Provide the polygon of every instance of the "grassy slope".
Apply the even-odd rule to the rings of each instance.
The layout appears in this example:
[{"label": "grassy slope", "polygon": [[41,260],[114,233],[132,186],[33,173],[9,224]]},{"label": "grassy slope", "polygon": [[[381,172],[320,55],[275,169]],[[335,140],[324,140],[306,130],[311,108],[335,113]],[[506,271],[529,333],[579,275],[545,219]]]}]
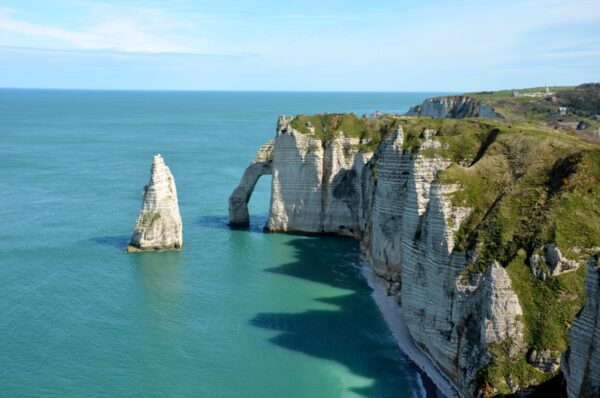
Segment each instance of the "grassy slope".
[{"label": "grassy slope", "polygon": [[[578,271],[548,278],[544,283],[534,277],[527,263],[529,256],[547,242],[556,242],[565,255],[585,261],[594,246],[600,246],[600,161],[600,148],[579,139],[534,122],[479,119],[442,119],[387,117],[377,119],[359,118],[354,115],[333,115],[297,116],[291,126],[307,134],[307,121],[315,127],[315,135],[325,139],[341,132],[347,136],[372,139],[364,150],[373,150],[384,135],[402,126],[405,134],[404,150],[413,151],[421,144],[423,129],[437,130],[436,138],[444,144],[442,148],[426,150],[425,156],[441,155],[455,161],[452,166],[438,175],[439,182],[461,184],[463,188],[453,195],[454,205],[474,208],[472,214],[461,227],[456,237],[458,250],[476,250],[478,260],[467,267],[466,272],[481,272],[495,259],[506,267],[524,312],[526,349],[564,351],[567,345],[566,334],[574,317],[583,304],[585,267],[581,267]],[[490,350],[494,359],[480,374],[480,381],[489,391],[508,392],[506,381],[510,378],[522,385],[537,384],[553,376],[539,371],[525,361],[525,351],[517,358],[509,359],[500,348]],[[581,249],[578,254],[569,250],[576,247]]]},{"label": "grassy slope", "polygon": [[[593,143],[600,143],[593,133],[600,127],[600,122],[594,118],[594,114],[600,113],[600,109],[593,110],[581,108],[581,104],[574,102],[572,98],[582,95],[591,103],[598,95],[584,85],[579,87],[563,86],[548,87],[550,91],[557,94],[557,101],[553,102],[542,98],[536,98],[522,97],[516,98],[512,96],[513,90],[506,90],[491,92],[468,93],[464,95],[477,99],[489,105],[508,120],[525,120],[553,126],[560,122],[576,122],[583,121],[589,126],[586,130],[577,132],[581,137]],[[530,92],[544,92],[544,87],[517,90],[522,94]],[[568,106],[571,110],[568,115],[561,116],[558,111],[558,106]]]},{"label": "grassy slope", "polygon": [[[500,125],[494,140],[479,160],[469,168],[455,164],[438,176],[445,183],[459,183],[465,188],[454,195],[453,202],[457,205],[472,207],[474,211],[461,227],[456,237],[458,250],[476,249],[478,259],[465,271],[482,272],[492,260],[498,260],[506,267],[524,312],[525,334],[527,349],[550,350],[559,353],[566,349],[568,328],[583,304],[585,266],[576,272],[550,277],[544,282],[535,278],[527,264],[529,256],[547,242],[556,242],[565,255],[585,262],[600,243],[600,177],[600,150],[565,134],[520,124]],[[525,362],[525,353],[512,360],[499,351],[492,353],[494,361],[482,370],[480,382],[492,391],[508,392],[506,382],[509,378],[521,385],[538,384],[552,376],[538,371]],[[569,251],[574,247],[581,248],[580,254]]]}]

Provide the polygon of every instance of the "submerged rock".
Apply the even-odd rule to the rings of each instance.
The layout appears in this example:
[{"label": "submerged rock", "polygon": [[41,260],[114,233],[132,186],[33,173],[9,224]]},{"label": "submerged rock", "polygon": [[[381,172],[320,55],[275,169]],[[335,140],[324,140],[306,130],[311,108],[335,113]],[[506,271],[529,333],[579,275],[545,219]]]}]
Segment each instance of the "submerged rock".
[{"label": "submerged rock", "polygon": [[174,179],[168,167],[160,154],[154,156],[149,184],[144,187],[142,207],[128,248],[128,252],[137,251],[178,250],[183,247],[182,230],[182,223],[179,211],[176,187]]}]

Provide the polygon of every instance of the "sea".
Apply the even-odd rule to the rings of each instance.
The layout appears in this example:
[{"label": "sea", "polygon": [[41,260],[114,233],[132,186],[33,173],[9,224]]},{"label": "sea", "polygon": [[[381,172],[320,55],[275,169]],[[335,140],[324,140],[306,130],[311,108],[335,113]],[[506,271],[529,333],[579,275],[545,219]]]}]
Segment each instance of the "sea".
[{"label": "sea", "polygon": [[[227,224],[228,198],[260,145],[274,137],[278,115],[347,112],[370,114],[375,111],[399,113],[438,93],[203,92],[109,91],[0,89],[0,397],[282,397],[409,397],[442,396],[429,379],[401,352],[371,296],[371,291],[360,271],[361,261],[358,243],[347,238],[304,236],[262,232],[269,206],[271,176],[262,176],[250,201],[251,225],[246,229],[230,229]],[[176,181],[183,224],[183,251],[127,254],[125,250],[141,206],[141,192],[149,177],[152,156],[162,154]]]}]

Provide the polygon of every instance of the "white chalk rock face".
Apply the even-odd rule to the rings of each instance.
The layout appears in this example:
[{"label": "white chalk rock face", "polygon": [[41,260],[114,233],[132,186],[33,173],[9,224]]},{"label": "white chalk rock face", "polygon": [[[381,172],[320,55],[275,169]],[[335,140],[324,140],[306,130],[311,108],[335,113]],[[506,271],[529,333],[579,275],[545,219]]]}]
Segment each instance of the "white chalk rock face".
[{"label": "white chalk rock face", "polygon": [[[418,152],[403,151],[403,133],[400,129],[383,140],[370,165],[377,180],[376,184],[367,181],[367,185],[375,186],[372,193],[370,216],[362,244],[366,255],[377,276],[388,283],[387,294],[396,296],[409,331],[417,346],[427,353],[441,371],[467,396],[474,394],[474,383],[478,371],[489,362],[488,345],[509,339],[513,342],[512,353],[517,353],[522,348],[523,326],[520,320],[522,311],[505,270],[495,262],[489,266],[487,272],[469,276],[462,273],[468,261],[465,253],[454,250],[454,236],[461,224],[472,210],[455,206],[451,203],[451,194],[460,189],[459,185],[435,183],[436,174],[450,165],[449,160],[436,156],[425,156]],[[426,131],[420,150],[438,147],[440,143],[435,140],[435,132]],[[365,179],[372,173],[364,173]]]},{"label": "white chalk rock face", "polygon": [[268,231],[298,231],[316,233],[334,233],[357,237],[360,231],[361,209],[361,176],[364,166],[373,154],[360,152],[356,149],[359,142],[359,138],[347,138],[341,134],[325,143],[320,139],[300,133],[291,127],[288,119],[281,117],[278,122],[278,128],[274,146],[271,168],[272,172],[272,192],[269,219],[267,225]]},{"label": "white chalk rock face", "polygon": [[319,232],[322,195],[321,185],[323,176],[323,157],[324,151],[321,140],[299,133],[287,125],[283,119],[278,122],[279,129],[275,140],[272,167],[272,190],[270,210],[267,229],[271,231],[294,231]]},{"label": "white chalk rock face", "polygon": [[303,134],[291,128],[288,118],[279,118],[271,167],[273,176],[270,212],[267,228],[271,231],[297,231],[313,233],[331,233],[352,236],[360,240],[366,259],[372,268],[377,288],[382,288],[387,296],[392,296],[414,342],[431,360],[442,374],[466,397],[475,394],[477,372],[491,360],[488,350],[490,344],[512,342],[510,355],[522,352],[524,327],[522,321],[522,310],[507,272],[495,261],[483,272],[475,274],[463,273],[469,258],[464,252],[455,250],[454,239],[461,224],[471,213],[471,209],[453,205],[451,195],[462,187],[456,184],[442,184],[436,181],[437,174],[451,165],[450,160],[424,150],[440,148],[442,144],[432,129],[422,132],[423,144],[416,150],[404,149],[404,133],[401,127],[384,137],[374,154],[359,151],[356,139],[338,135],[324,142],[312,135]]},{"label": "white chalk rock face", "polygon": [[484,325],[483,332],[488,343],[501,343],[506,339],[511,339],[511,345],[509,351],[509,356],[514,356],[522,349],[523,343],[524,326],[521,320],[523,313],[518,298],[512,289],[511,281],[506,271],[498,262],[494,261],[488,269],[486,274],[485,295],[485,315],[486,319]]},{"label": "white chalk rock face", "polygon": [[569,348],[562,359],[562,368],[567,384],[567,390],[569,398],[588,397],[600,397],[600,253],[589,260],[586,281],[586,302],[583,309],[576,319],[569,333]]},{"label": "white chalk rock face", "polygon": [[446,96],[444,97],[439,97],[426,99],[421,105],[414,106],[405,114],[408,116],[427,116],[435,118],[503,118],[492,108],[483,102],[464,96]]},{"label": "white chalk rock face", "polygon": [[142,207],[127,251],[179,250],[183,247],[182,230],[182,223],[178,205],[177,191],[174,179],[168,167],[160,154],[154,156],[149,184],[144,189]]}]

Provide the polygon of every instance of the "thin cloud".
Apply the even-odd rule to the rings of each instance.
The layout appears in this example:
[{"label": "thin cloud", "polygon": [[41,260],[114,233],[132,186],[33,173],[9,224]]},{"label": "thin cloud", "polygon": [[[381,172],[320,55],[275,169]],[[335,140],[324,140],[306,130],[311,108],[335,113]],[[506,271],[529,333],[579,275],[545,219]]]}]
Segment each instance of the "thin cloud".
[{"label": "thin cloud", "polygon": [[92,56],[105,55],[136,57],[158,57],[199,58],[228,60],[248,58],[256,58],[261,56],[258,54],[246,52],[234,53],[208,53],[186,52],[174,52],[170,51],[160,52],[140,52],[124,51],[113,49],[70,49],[48,48],[13,46],[4,46],[0,45],[0,54],[15,53],[34,56],[45,55],[88,55]]},{"label": "thin cloud", "polygon": [[[171,31],[170,26],[178,26],[173,17],[163,13],[159,10],[135,9],[121,9],[113,7],[92,8],[92,13],[94,21],[87,27],[79,29],[68,29],[47,24],[35,23],[13,17],[11,12],[0,8],[0,32],[18,37],[23,41],[32,40],[41,40],[54,43],[63,49],[90,50],[111,50],[127,52],[148,53],[202,53],[202,45],[204,41],[200,38],[191,38]],[[9,46],[13,44],[4,39],[0,39],[0,44]]]},{"label": "thin cloud", "polygon": [[[176,0],[164,7],[153,1],[149,7],[140,7],[137,0],[99,3],[75,0],[62,0],[48,13],[38,12],[33,3],[21,3],[12,10],[0,10],[0,80],[15,85],[31,84],[32,68],[43,84],[102,87],[106,84],[135,88],[152,87],[233,89],[429,90],[465,91],[528,85],[547,81],[551,84],[595,79],[600,64],[597,27],[600,22],[600,2],[596,0],[507,0],[501,3],[470,0],[435,0],[411,3],[383,0],[375,5],[365,2],[349,2],[341,0],[306,0],[297,4],[273,1],[253,4],[242,0],[198,2],[191,0]],[[44,69],[36,68],[38,60],[43,61]]]}]

